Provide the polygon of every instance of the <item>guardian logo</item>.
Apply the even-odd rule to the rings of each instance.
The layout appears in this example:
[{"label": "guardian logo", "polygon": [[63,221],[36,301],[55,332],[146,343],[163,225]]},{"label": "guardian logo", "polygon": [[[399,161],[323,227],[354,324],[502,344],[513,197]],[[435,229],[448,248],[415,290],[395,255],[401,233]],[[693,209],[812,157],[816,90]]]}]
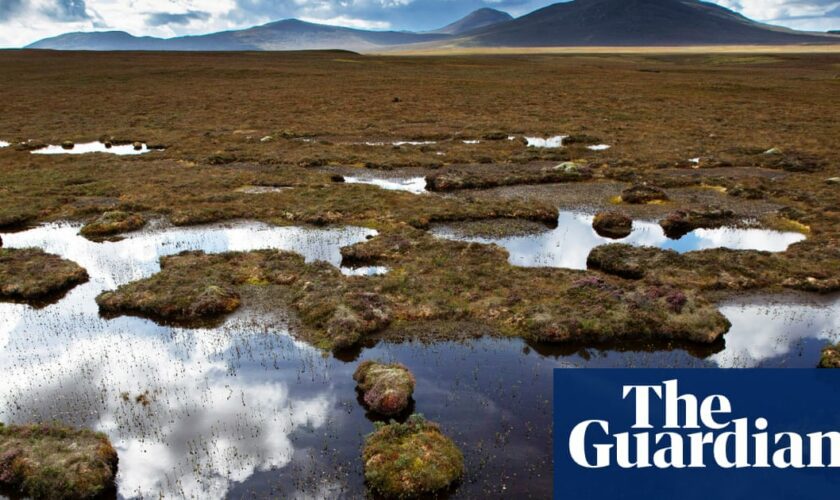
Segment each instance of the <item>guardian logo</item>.
[{"label": "guardian logo", "polygon": [[738,499],[743,498],[790,499],[840,496],[840,371],[815,370],[564,370],[555,370],[555,499],[686,499],[695,498]]}]

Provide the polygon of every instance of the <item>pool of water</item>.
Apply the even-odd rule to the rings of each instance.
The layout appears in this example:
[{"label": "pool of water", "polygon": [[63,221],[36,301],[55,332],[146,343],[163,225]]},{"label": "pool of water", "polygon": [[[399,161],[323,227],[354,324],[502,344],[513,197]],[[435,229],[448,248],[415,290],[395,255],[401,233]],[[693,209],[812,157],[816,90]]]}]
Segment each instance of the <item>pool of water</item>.
[{"label": "pool of water", "polygon": [[592,227],[593,215],[580,213],[564,212],[559,215],[558,227],[550,231],[526,235],[497,238],[470,236],[447,226],[436,227],[433,231],[437,236],[447,239],[484,243],[493,243],[503,247],[509,252],[509,263],[524,267],[557,267],[575,269],[586,269],[586,260],[591,250],[598,246],[615,242],[641,246],[649,246],[674,250],[681,253],[712,248],[724,248],[778,252],[786,250],[791,244],[804,240],[805,236],[799,233],[756,229],[724,228],[696,230],[677,240],[669,239],[657,223],[634,220],[633,231],[629,237],[617,241],[599,236]]},{"label": "pool of water", "polygon": [[387,190],[405,191],[415,194],[421,194],[426,193],[426,179],[423,177],[401,178],[380,178],[349,176],[343,177],[347,184],[365,184],[374,185]]},{"label": "pool of water", "polygon": [[611,146],[606,144],[599,144],[595,145],[591,145],[587,147],[589,149],[593,151],[602,151],[607,150],[611,148]]},{"label": "pool of water", "polygon": [[0,148],[4,148],[9,146],[11,144],[8,142],[4,141],[0,141]]},{"label": "pool of water", "polygon": [[361,143],[362,145],[376,147],[389,145],[394,146],[402,146],[406,145],[415,146],[430,145],[437,144],[437,141],[395,141],[391,142],[377,141],[369,141]]},{"label": "pool of water", "polygon": [[92,153],[105,153],[119,155],[138,155],[148,153],[155,150],[148,148],[147,144],[143,143],[141,149],[138,150],[134,148],[133,144],[112,145],[109,149],[103,142],[95,142],[75,144],[72,149],[65,149],[60,145],[51,145],[38,149],[32,151],[32,154],[42,154],[46,155],[67,154],[74,155]]},{"label": "pool of water", "polygon": [[563,147],[563,141],[567,136],[562,135],[560,136],[555,136],[547,138],[531,137],[525,137],[528,147],[543,148],[558,148]]},{"label": "pool of water", "polygon": [[118,242],[94,243],[77,236],[78,225],[56,224],[1,236],[9,247],[37,246],[86,266],[92,280],[71,290],[61,301],[41,309],[0,302],[0,422],[58,421],[107,432],[119,453],[118,491],[121,497],[217,498],[268,497],[291,498],[364,497],[360,451],[364,436],[373,430],[372,419],[359,404],[352,374],[360,360],[372,358],[405,363],[417,377],[414,410],[440,423],[464,450],[468,475],[452,496],[456,498],[520,496],[546,498],[551,496],[551,375],[554,368],[583,367],[667,367],[816,366],[821,347],[840,338],[840,297],[816,299],[788,298],[778,304],[759,298],[724,304],[721,309],[734,325],[721,344],[703,348],[651,345],[603,347],[541,345],[514,339],[478,339],[467,342],[417,343],[384,343],[330,357],[291,337],[282,314],[255,313],[243,308],[215,328],[189,329],[159,325],[146,319],[130,317],[100,318],[94,299],[99,292],[156,273],[158,257],[186,250],[216,251],[281,248],[339,265],[339,247],[366,239],[373,231],[360,228],[330,229],[275,228],[259,224],[245,223],[188,228],[150,228]]}]

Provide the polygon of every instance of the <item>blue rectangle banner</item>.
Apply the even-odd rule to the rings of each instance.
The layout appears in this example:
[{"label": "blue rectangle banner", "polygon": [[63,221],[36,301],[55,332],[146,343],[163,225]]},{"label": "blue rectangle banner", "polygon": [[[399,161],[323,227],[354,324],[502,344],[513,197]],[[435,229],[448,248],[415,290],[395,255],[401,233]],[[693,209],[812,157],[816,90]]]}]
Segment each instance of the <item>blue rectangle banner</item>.
[{"label": "blue rectangle banner", "polygon": [[764,370],[621,369],[617,370],[557,369],[554,373],[554,498],[558,500],[760,499],[764,500],[834,498],[840,497],[840,370]]}]

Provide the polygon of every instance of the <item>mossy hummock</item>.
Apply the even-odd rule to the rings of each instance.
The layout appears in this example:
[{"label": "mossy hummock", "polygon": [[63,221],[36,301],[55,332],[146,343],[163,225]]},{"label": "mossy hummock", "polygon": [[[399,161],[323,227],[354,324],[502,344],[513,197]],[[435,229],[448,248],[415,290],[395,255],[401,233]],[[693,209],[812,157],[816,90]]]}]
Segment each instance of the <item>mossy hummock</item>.
[{"label": "mossy hummock", "polygon": [[88,274],[84,269],[75,263],[55,255],[46,253],[39,249],[31,248],[20,249],[0,248],[0,300],[8,300],[28,302],[35,302],[48,299],[59,295],[88,280]]},{"label": "mossy hummock", "polygon": [[415,385],[415,379],[407,367],[401,364],[385,364],[368,360],[361,363],[355,372],[353,377],[362,393],[365,405],[373,411],[384,416],[393,416],[404,412],[409,406]]},{"label": "mossy hummock", "polygon": [[62,499],[86,499],[97,498],[113,487],[118,461],[117,454],[109,440],[104,434],[57,425],[34,424],[17,426],[13,425],[5,426],[0,422],[0,485],[26,496],[37,498]]},{"label": "mossy hummock", "polygon": [[142,228],[147,222],[141,215],[128,213],[120,211],[111,211],[103,214],[94,221],[86,225],[81,229],[80,234],[88,238],[100,238],[136,230]]},{"label": "mossy hummock", "polygon": [[820,368],[840,368],[840,344],[832,346],[829,346],[823,349],[822,354],[819,365]]},{"label": "mossy hummock", "polygon": [[388,498],[408,498],[440,491],[450,486],[461,478],[464,472],[464,461],[462,453],[451,439],[444,435],[437,424],[428,421],[419,415],[412,415],[405,424],[395,423],[377,425],[377,430],[366,438],[363,453],[365,479],[372,490]]}]

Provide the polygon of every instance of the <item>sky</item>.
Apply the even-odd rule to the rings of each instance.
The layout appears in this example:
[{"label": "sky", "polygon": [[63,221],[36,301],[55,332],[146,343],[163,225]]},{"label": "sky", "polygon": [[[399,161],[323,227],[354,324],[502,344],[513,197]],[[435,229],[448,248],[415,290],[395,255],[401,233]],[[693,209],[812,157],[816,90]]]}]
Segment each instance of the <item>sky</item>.
[{"label": "sky", "polygon": [[[0,0],[0,47],[20,47],[40,39],[72,31],[92,31],[121,30],[136,35],[167,37],[243,28],[287,18],[299,18],[307,21],[366,29],[429,30],[443,26],[480,7],[492,7],[520,16],[558,0]],[[717,3],[760,21],[805,30],[840,30],[840,0],[712,0]]]}]

